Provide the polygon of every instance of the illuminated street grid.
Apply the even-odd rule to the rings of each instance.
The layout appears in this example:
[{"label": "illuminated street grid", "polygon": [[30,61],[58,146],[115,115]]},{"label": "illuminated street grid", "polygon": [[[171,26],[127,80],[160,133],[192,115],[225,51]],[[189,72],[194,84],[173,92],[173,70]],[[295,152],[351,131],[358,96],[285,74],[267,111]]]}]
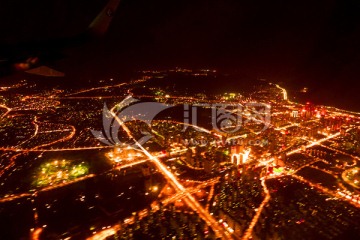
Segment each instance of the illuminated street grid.
[{"label": "illuminated street grid", "polygon": [[[291,94],[280,85],[264,82],[258,84],[252,92],[195,93],[190,90],[167,88],[167,81],[172,81],[172,76],[183,78],[187,81],[202,80],[218,76],[215,70],[191,70],[178,68],[174,70],[140,72],[138,78],[127,83],[117,82],[111,79],[91,88],[74,90],[45,89],[41,92],[32,92],[35,83],[24,80],[11,86],[2,86],[1,111],[0,172],[0,209],[4,214],[17,213],[7,219],[9,229],[3,233],[5,237],[46,239],[50,236],[65,239],[75,238],[102,239],[217,239],[349,239],[354,236],[360,236],[360,190],[360,114],[332,107],[292,102]],[[135,119],[129,120],[118,116],[122,101],[131,97],[146,102],[157,102],[175,106],[173,110],[160,114],[149,124],[141,123]],[[112,120],[120,127],[116,133],[121,142],[112,146],[101,143],[90,131],[103,129],[102,118],[104,103],[109,107]],[[232,107],[231,115],[241,119],[241,127],[235,131],[227,131],[235,128],[228,122],[220,128],[214,128],[211,116],[216,104],[225,104]],[[257,102],[271,108],[269,123],[265,112],[249,105]],[[152,138],[145,143],[138,142],[144,132],[151,133]],[[10,227],[20,220],[21,215],[24,220],[17,232]],[[184,114],[185,105],[190,106],[192,118]],[[66,212],[75,212],[66,220]]]}]

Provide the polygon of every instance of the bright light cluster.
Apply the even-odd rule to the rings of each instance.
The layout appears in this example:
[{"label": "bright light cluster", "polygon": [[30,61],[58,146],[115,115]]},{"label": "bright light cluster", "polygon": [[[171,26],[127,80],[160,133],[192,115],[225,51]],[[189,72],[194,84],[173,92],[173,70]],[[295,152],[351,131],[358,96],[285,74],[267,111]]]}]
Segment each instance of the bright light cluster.
[{"label": "bright light cluster", "polygon": [[78,163],[80,164],[75,164],[71,161],[67,160],[56,160],[49,162],[45,163],[40,166],[34,181],[33,185],[37,187],[43,187],[55,184],[64,183],[85,175],[88,174],[88,165],[84,162]]}]

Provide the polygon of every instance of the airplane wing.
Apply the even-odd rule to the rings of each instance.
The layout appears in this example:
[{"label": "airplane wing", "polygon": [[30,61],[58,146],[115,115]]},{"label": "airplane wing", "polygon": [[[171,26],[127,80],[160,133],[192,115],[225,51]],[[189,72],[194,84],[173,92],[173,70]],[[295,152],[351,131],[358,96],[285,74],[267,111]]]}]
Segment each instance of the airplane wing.
[{"label": "airplane wing", "polygon": [[66,75],[62,72],[58,71],[46,66],[41,66],[25,71],[28,73],[38,75],[50,77],[63,77]]},{"label": "airplane wing", "polygon": [[120,0],[108,0],[108,2],[102,10],[91,23],[86,31],[74,37],[66,37],[58,39],[47,40],[43,42],[37,42],[22,44],[16,44],[12,46],[7,46],[0,48],[1,55],[5,52],[7,56],[0,56],[0,77],[2,76],[11,74],[16,71],[25,71],[32,74],[47,76],[64,76],[64,73],[55,70],[45,66],[39,66],[39,63],[48,62],[48,58],[53,56],[59,49],[65,50],[64,49],[77,46],[96,37],[100,37],[106,33],[110,25],[114,15],[120,3]]}]

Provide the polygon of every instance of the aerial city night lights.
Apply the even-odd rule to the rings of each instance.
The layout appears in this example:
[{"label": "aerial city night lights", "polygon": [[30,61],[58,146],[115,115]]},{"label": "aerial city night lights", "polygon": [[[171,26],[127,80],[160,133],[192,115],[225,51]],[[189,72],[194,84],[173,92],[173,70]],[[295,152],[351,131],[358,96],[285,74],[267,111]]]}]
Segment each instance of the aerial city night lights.
[{"label": "aerial city night lights", "polygon": [[[360,137],[360,114],[328,106],[298,103],[291,101],[285,88],[262,80],[257,82],[252,92],[215,93],[196,93],[192,90],[182,90],[181,81],[208,81],[215,77],[223,78],[216,70],[193,70],[177,68],[173,70],[138,72],[138,79],[122,84],[108,80],[104,86],[82,89],[72,92],[56,89],[33,92],[32,83],[22,79],[19,84],[3,86],[2,110],[1,203],[12,221],[22,220],[16,235],[44,239],[56,236],[63,238],[116,239],[149,239],[172,238],[186,239],[195,236],[200,239],[270,239],[287,237],[295,240],[300,235],[310,239],[314,236],[326,239],[347,234],[350,229],[357,234],[357,220],[360,215],[359,175]],[[149,116],[152,109],[157,114],[146,122],[140,116]],[[168,81],[176,83],[180,88],[166,88]],[[152,135],[145,141],[139,142],[146,135]],[[102,139],[95,133],[102,132]],[[109,108],[103,109],[104,101]],[[112,121],[107,125],[106,117]]]},{"label": "aerial city night lights", "polygon": [[[111,0],[101,2],[103,9],[80,36],[53,41],[54,45],[37,42],[36,50],[26,57],[0,58],[0,239],[87,239],[91,240],[114,239],[184,239],[300,239],[360,239],[360,112],[357,112],[355,96],[349,96],[354,108],[329,104],[332,95],[323,98],[312,95],[317,87],[307,82],[296,83],[282,79],[277,82],[277,75],[262,74],[273,65],[259,67],[256,77],[246,74],[234,67],[204,67],[218,64],[192,63],[176,65],[161,63],[160,58],[168,56],[169,45],[158,47],[159,57],[154,59],[158,68],[142,63],[140,52],[151,46],[136,40],[142,49],[133,56],[131,70],[113,68],[112,58],[102,65],[102,52],[109,45],[109,54],[132,56],[129,52],[116,53],[116,47],[111,42],[117,27],[125,32],[140,23],[128,23],[128,28],[118,24],[120,18],[130,18],[126,11],[136,15],[139,1],[132,6],[128,1]],[[92,44],[98,47],[97,51],[73,50],[80,56],[70,64],[70,72],[57,70],[52,59],[54,47],[67,48],[69,43],[74,46]],[[198,15],[184,7],[170,10],[175,15],[185,12],[186,19]],[[156,24],[171,32],[157,20],[155,25],[147,25],[145,33],[157,32]],[[85,58],[99,58],[82,72],[77,68],[87,64]],[[221,6],[229,11],[238,3],[223,2]],[[222,55],[213,50],[213,55],[231,58],[232,54]],[[196,58],[200,53],[191,48],[190,55]],[[23,54],[28,46],[22,48],[14,46]],[[178,52],[178,61],[183,62],[182,55]],[[123,6],[119,19],[115,17]],[[114,18],[114,30],[109,26]],[[66,68],[64,61],[58,65]],[[327,84],[321,81],[321,89]],[[93,69],[102,69],[96,74]],[[181,44],[173,38],[174,44]],[[221,50],[226,51],[225,43]],[[240,60],[239,66],[246,63]]]}]

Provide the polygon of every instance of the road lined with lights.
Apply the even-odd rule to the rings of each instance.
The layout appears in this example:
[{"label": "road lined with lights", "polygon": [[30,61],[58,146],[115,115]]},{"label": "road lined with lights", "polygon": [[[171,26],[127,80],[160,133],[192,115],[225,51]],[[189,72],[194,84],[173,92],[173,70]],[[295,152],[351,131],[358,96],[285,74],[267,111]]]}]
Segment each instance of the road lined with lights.
[{"label": "road lined with lights", "polygon": [[79,94],[93,91],[98,90],[106,89],[111,88],[115,88],[120,87],[128,84],[126,83],[122,83],[120,84],[114,85],[104,86],[98,87],[87,89],[81,90],[77,92],[73,93],[71,93],[64,96],[68,97],[66,96],[71,96]]},{"label": "road lined with lights", "polygon": [[[205,187],[212,186],[214,186],[214,184],[218,183],[220,178],[218,177],[216,178],[205,181],[194,187],[187,188],[186,191],[191,194],[193,194],[197,192],[201,189]],[[181,191],[183,192],[179,192],[166,199],[162,201],[163,204],[167,204],[170,202],[172,202],[180,199],[187,196],[185,191]]]},{"label": "road lined with lights", "polygon": [[39,128],[39,124],[37,122],[37,117],[36,115],[33,122],[32,122],[34,125],[35,126],[35,130],[32,136],[24,141],[17,145],[16,148],[17,148],[29,141],[37,136]]},{"label": "road lined with lights", "polygon": [[3,114],[2,114],[0,118],[3,118],[11,112],[9,111],[11,111],[13,110],[5,105],[0,104],[0,108],[5,108],[6,110],[7,111]]},{"label": "road lined with lights", "polygon": [[269,190],[267,189],[266,182],[266,178],[264,178],[261,180],[261,184],[265,193],[266,194],[264,199],[260,205],[257,209],[255,214],[252,220],[251,221],[249,226],[245,232],[242,238],[244,240],[250,239],[252,236],[253,229],[257,223],[261,214],[261,213],[268,202],[270,201],[271,197]]},{"label": "road lined with lights", "polygon": [[320,144],[320,146],[321,146],[328,149],[332,151],[334,151],[341,154],[352,157],[353,158],[360,161],[360,157],[347,153],[343,151],[341,151],[335,148],[333,148],[323,144]]},{"label": "road lined with lights", "polygon": [[313,147],[313,146],[321,144],[321,143],[333,138],[340,136],[341,133],[339,132],[337,133],[336,133],[321,139],[316,141],[314,141],[308,144],[309,145],[302,146],[298,148],[287,153],[285,154],[288,156],[289,156],[302,151],[304,147],[305,149],[308,148]]},{"label": "road lined with lights", "polygon": [[[112,226],[102,227],[102,229],[98,232],[93,232],[93,236],[92,236],[86,239],[88,240],[102,240],[114,235],[119,231],[121,230],[121,226],[120,224],[116,224]],[[192,194],[198,192],[200,188],[201,189],[208,186],[211,186],[213,190],[215,184],[219,182],[219,178],[215,178],[201,183],[201,184],[197,186],[192,188],[188,188],[189,192]],[[161,201],[164,206],[175,201],[185,197],[185,196],[184,192],[180,192],[175,195],[168,197]],[[145,209],[138,211],[137,214],[140,220],[145,217],[147,217],[149,213],[148,209]],[[130,225],[135,223],[135,218],[133,215],[132,217],[125,219],[124,222],[125,223]],[[151,204],[151,210],[154,212],[159,211],[160,209],[159,205],[155,204]]]},{"label": "road lined with lights", "polygon": [[336,192],[322,186],[318,184],[315,184],[308,180],[302,177],[295,174],[291,175],[291,176],[299,180],[300,181],[305,183],[316,189],[321,191],[322,192],[332,196],[332,197],[340,199],[345,201],[359,208],[360,206],[360,200],[357,200],[352,198],[348,195],[343,193],[344,192],[338,191]]},{"label": "road lined with lights", "polygon": [[282,91],[283,95],[283,100],[287,100],[286,101],[288,100],[287,91],[286,89],[281,87],[277,84],[275,84],[276,87]]},{"label": "road lined with lights", "polygon": [[104,149],[113,148],[113,146],[100,146],[90,147],[86,146],[88,147],[84,147],[66,148],[55,148],[51,149],[33,148],[27,149],[12,147],[0,147],[0,151],[5,151],[22,152],[49,152],[68,151],[76,151],[87,150],[91,150]]},{"label": "road lined with lights", "polygon": [[187,190],[180,183],[176,178],[158,158],[153,156],[133,137],[131,132],[121,119],[119,119],[114,112],[116,105],[109,111],[115,119],[127,134],[130,139],[133,139],[138,148],[142,150],[145,155],[149,157],[151,162],[154,164],[167,180],[174,189],[178,192],[184,192],[185,196],[184,200],[187,205],[196,212],[197,212],[202,219],[212,228],[216,235],[221,237],[224,239],[232,239],[231,235],[221,227],[215,219],[205,210],[203,208]]}]

